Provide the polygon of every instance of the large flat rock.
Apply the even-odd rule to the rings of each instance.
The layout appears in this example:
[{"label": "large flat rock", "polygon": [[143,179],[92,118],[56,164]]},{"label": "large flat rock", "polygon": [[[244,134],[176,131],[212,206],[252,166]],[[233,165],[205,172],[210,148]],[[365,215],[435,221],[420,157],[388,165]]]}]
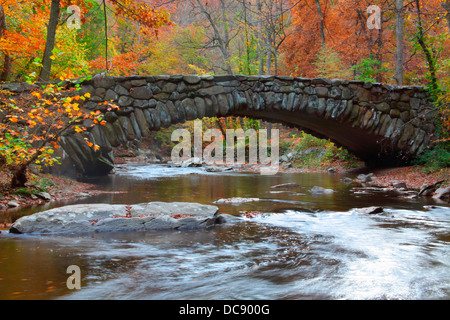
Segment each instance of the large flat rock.
[{"label": "large flat rock", "polygon": [[186,229],[203,228],[226,222],[224,218],[216,214],[219,209],[215,206],[195,203],[179,202],[168,203],[160,202],[150,202],[141,204],[131,205],[91,204],[81,204],[61,207],[23,217],[14,222],[10,230],[11,233],[39,234],[56,233],[97,232],[104,231],[127,231],[173,229]]}]

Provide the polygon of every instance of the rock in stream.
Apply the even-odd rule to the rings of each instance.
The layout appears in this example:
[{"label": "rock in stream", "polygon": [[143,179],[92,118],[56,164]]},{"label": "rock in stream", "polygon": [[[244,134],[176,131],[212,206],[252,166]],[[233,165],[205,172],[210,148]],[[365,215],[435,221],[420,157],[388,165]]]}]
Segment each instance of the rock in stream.
[{"label": "rock in stream", "polygon": [[179,202],[167,203],[161,202],[152,202],[143,204],[129,205],[95,204],[80,204],[61,207],[23,217],[14,222],[10,229],[10,233],[38,234],[116,231],[160,230],[165,229],[188,229],[203,228],[227,222],[226,218],[216,214],[219,208],[215,206],[195,203]]}]

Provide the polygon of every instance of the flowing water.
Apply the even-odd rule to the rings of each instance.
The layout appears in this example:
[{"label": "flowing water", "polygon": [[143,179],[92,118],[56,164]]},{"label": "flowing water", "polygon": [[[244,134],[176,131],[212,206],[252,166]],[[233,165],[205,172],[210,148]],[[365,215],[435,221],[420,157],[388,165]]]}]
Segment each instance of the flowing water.
[{"label": "flowing water", "polygon": [[[328,174],[280,173],[274,176],[235,172],[207,173],[201,168],[173,168],[163,165],[128,165],[118,168],[116,175],[90,181],[106,190],[123,192],[104,194],[76,201],[53,203],[48,207],[9,212],[14,218],[51,207],[75,203],[122,203],[131,204],[155,201],[184,201],[211,204],[222,198],[238,197],[259,198],[259,201],[237,204],[216,204],[222,213],[237,215],[242,211],[260,211],[266,214],[257,218],[204,230],[125,232],[39,236],[0,234],[0,299],[277,299],[450,299],[450,205],[422,199],[408,199],[382,192],[353,192],[338,180],[343,176]],[[70,264],[80,266],[82,278],[80,290],[68,290],[66,283],[68,277],[67,268]],[[385,213],[374,215],[360,214],[353,209],[375,205],[385,207]],[[331,194],[313,194],[309,191],[314,185],[336,190]],[[270,187],[281,183],[297,183],[301,187],[290,189],[275,189]]]}]

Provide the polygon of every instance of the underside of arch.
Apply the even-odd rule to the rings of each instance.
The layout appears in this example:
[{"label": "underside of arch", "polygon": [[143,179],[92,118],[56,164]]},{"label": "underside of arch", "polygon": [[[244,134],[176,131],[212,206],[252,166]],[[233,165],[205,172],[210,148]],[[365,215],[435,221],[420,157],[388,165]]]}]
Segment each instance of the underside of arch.
[{"label": "underside of arch", "polygon": [[335,121],[331,121],[304,114],[299,117],[293,117],[291,112],[280,111],[276,113],[260,111],[253,111],[242,111],[234,112],[233,115],[263,120],[269,122],[282,124],[289,127],[294,127],[318,138],[324,139],[328,139],[339,147],[343,147],[362,160],[369,166],[388,166],[406,164],[405,158],[397,157],[394,155],[388,156],[389,145],[386,141],[385,152],[380,146],[383,142],[383,137],[373,135],[369,135],[361,129],[349,127]]}]

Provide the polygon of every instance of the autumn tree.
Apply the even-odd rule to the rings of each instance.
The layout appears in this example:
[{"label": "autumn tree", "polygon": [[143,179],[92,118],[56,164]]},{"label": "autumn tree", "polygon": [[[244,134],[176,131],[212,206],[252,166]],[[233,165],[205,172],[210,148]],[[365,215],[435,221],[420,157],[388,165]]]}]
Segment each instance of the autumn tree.
[{"label": "autumn tree", "polygon": [[403,85],[403,79],[404,57],[403,31],[403,0],[396,0],[395,4],[396,18],[396,63],[395,77],[398,85]]},{"label": "autumn tree", "polygon": [[[4,164],[11,173],[11,187],[23,187],[28,180],[27,175],[28,168],[32,165],[42,166],[51,165],[57,161],[53,156],[55,149],[59,148],[58,142],[61,135],[71,129],[77,132],[85,132],[84,120],[91,118],[96,124],[105,124],[100,112],[83,112],[82,103],[90,94],[80,95],[75,93],[77,89],[73,88],[67,91],[64,87],[52,84],[48,84],[43,90],[32,91],[31,97],[16,97],[6,99],[6,106],[7,114],[3,114],[0,120],[0,152],[5,160]],[[99,149],[91,141],[85,142],[92,147]],[[116,108],[113,104],[109,108]]]},{"label": "autumn tree", "polygon": [[318,75],[322,77],[334,79],[347,79],[351,77],[351,70],[349,69],[343,68],[341,59],[339,54],[332,49],[325,45],[324,45],[319,52],[317,56],[317,59],[314,63],[317,69]]},{"label": "autumn tree", "polygon": [[42,25],[44,21],[44,16],[46,11],[46,7],[35,7],[33,1],[25,1],[19,5],[18,2],[7,0],[0,0],[2,6],[4,15],[5,23],[2,23],[2,34],[0,38],[0,51],[4,55],[3,66],[2,80],[6,81],[12,78],[18,80],[25,76],[35,66],[33,63],[35,58],[39,56],[45,43]]},{"label": "autumn tree", "polygon": [[315,0],[306,0],[301,2],[291,10],[292,18],[292,27],[291,36],[286,39],[281,49],[285,58],[289,75],[313,77],[317,75],[314,63],[320,50],[325,42],[325,27],[328,18],[326,14],[328,12],[327,7],[327,3],[320,2],[318,6]]},{"label": "autumn tree", "polygon": [[[111,75],[125,75],[136,74],[140,68],[149,57],[149,48],[153,38],[157,38],[161,28],[171,25],[170,13],[164,8],[157,9],[147,2],[136,0],[109,0],[103,3],[104,9],[106,13],[111,11],[115,14],[112,17],[106,16],[101,20],[103,24],[102,28],[106,31],[102,36],[104,40],[104,52],[90,62],[91,68],[97,72],[105,72]],[[113,25],[109,25],[109,20],[115,21]]]},{"label": "autumn tree", "polygon": [[[4,52],[4,59],[3,66],[0,71],[0,81],[6,81],[9,73],[10,72],[11,58],[8,52]],[[2,4],[0,2],[0,39],[3,37],[7,29],[6,28],[6,21],[5,12]]]}]

